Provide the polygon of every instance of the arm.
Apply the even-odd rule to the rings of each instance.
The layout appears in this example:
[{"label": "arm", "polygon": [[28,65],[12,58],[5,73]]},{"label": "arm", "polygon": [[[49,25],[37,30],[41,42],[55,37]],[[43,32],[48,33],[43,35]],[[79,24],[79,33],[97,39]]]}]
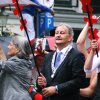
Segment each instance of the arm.
[{"label": "arm", "polygon": [[86,72],[87,69],[87,71],[91,70],[93,59],[95,52],[96,47],[97,49],[97,41],[96,40],[92,40],[91,45],[92,48],[89,55],[88,56],[85,62],[84,68]]},{"label": "arm", "polygon": [[[83,47],[86,39],[86,37],[88,31],[89,25],[88,21],[85,26],[81,32],[77,40],[77,44],[79,48],[80,51],[81,47]],[[95,16],[93,16],[95,20],[96,19],[99,20],[100,19],[100,15],[99,17]]]},{"label": "arm", "polygon": [[0,46],[0,60],[5,61],[6,60],[6,56],[5,56],[1,43]]},{"label": "arm", "polygon": [[92,63],[94,55],[94,51],[91,50],[90,53],[87,58],[85,62],[84,68],[86,72],[86,70],[91,70]]},{"label": "arm", "polygon": [[[88,56],[85,62],[84,69],[85,69],[86,73],[88,75],[88,74],[92,74],[90,75],[90,85],[87,87],[86,88],[80,89],[80,95],[84,96],[84,97],[88,97],[91,96],[94,92],[95,91],[95,88],[97,83],[97,72],[96,69],[94,71],[91,71],[91,66],[95,66],[96,65],[96,62],[95,65],[92,65],[93,62],[93,58],[95,53],[95,50],[97,48],[97,43],[96,40],[92,40],[91,45],[92,45],[92,48],[89,55]],[[98,61],[97,61],[98,62]],[[89,72],[89,73],[88,73]],[[91,73],[90,73],[91,72]]]},{"label": "arm", "polygon": [[88,28],[89,28],[89,24],[87,22],[86,24],[79,36],[77,40],[77,46],[78,50],[84,54],[86,60],[88,54],[86,49],[85,46],[85,42],[87,34]]},{"label": "arm", "polygon": [[[84,55],[86,59],[88,55],[86,48],[85,47],[85,43],[86,37],[89,27],[89,23],[87,22],[85,26],[79,36],[77,40],[77,47],[81,53],[82,52]],[[98,17],[94,15],[93,17],[92,15],[93,18],[99,20],[100,18],[100,16]]]},{"label": "arm", "polygon": [[0,61],[0,70],[2,70],[9,73],[17,73],[15,72],[19,70],[19,69],[23,69],[23,66],[22,68],[18,65],[22,64],[20,63],[19,62],[16,58],[10,58],[9,60],[5,61]]},{"label": "arm", "polygon": [[80,90],[80,95],[85,97],[89,97],[92,96],[93,92],[94,93],[97,83],[97,72],[95,71],[93,71],[91,77],[90,81],[90,85],[88,87],[81,89]]},{"label": "arm", "polygon": [[13,72],[13,68],[15,65],[12,61],[8,62],[10,61],[0,61],[0,70],[2,70],[8,72]]}]

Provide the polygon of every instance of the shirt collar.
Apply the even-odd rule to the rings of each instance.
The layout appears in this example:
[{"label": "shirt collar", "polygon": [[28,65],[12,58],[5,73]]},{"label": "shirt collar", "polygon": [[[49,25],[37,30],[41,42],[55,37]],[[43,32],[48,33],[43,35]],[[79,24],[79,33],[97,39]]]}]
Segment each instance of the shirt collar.
[{"label": "shirt collar", "polygon": [[57,47],[56,53],[57,52],[62,52],[62,54],[65,54],[67,50],[68,50],[71,45],[70,43],[69,45],[68,45],[60,51]]}]

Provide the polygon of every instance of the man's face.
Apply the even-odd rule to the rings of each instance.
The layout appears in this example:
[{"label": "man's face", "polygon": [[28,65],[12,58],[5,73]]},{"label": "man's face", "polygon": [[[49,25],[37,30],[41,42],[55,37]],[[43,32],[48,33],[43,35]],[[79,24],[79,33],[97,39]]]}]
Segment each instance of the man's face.
[{"label": "man's face", "polygon": [[68,33],[69,31],[67,27],[63,25],[59,26],[58,26],[55,31],[55,41],[57,45],[62,44],[66,44],[70,42],[72,38],[72,36]]}]

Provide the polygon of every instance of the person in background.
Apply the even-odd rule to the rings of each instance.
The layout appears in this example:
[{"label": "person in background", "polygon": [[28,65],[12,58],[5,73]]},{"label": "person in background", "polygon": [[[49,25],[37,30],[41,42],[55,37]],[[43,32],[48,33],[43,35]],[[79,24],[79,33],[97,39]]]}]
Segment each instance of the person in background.
[{"label": "person in background", "polygon": [[79,97],[79,92],[80,88],[84,87],[86,85],[84,84],[85,78],[85,74],[83,68],[84,64],[84,60],[80,58],[82,54],[78,51],[76,50],[72,47],[71,43],[73,40],[73,34],[74,36],[73,30],[70,25],[65,24],[61,24],[56,28],[55,33],[55,38],[56,46],[57,48],[55,52],[51,52],[45,56],[43,66],[42,66],[43,68],[41,72],[41,76],[38,77],[37,84],[38,89],[41,90],[42,93],[44,97],[43,100],[63,100],[79,100],[80,96]]},{"label": "person in background", "polygon": [[1,9],[0,13],[1,15],[4,14],[5,8],[6,7],[0,7]]},{"label": "person in background", "polygon": [[0,71],[2,71],[2,74],[0,78],[0,100],[32,100],[28,91],[28,90],[32,76],[31,63],[29,59],[29,57],[30,53],[31,53],[29,44],[28,43],[27,39],[21,36],[14,36],[8,46],[8,53],[7,53],[9,57],[8,60],[2,61],[1,59],[0,62]]},{"label": "person in background", "polygon": [[[84,68],[86,73],[89,73],[95,70],[96,70],[96,71],[98,75],[97,83],[93,96],[93,100],[100,100],[100,93],[99,95],[100,91],[100,37],[97,42],[97,40],[92,40],[92,45],[94,45],[94,47],[95,48],[91,49],[90,53],[87,58],[85,63],[85,67]],[[96,53],[96,52],[96,48],[98,48],[98,57]]]},{"label": "person in background", "polygon": [[26,6],[22,9],[22,13],[23,17],[27,22],[26,26],[30,40],[34,39],[36,37],[35,32],[35,27],[36,25],[34,23],[34,17],[36,14],[36,12],[42,12],[40,11],[49,12],[50,12],[53,16],[54,12],[52,8],[53,4],[54,4],[54,0],[44,0],[42,3],[42,0],[30,0],[36,4],[38,5],[32,5]]},{"label": "person in background", "polygon": [[[95,69],[94,71],[93,71],[90,73],[86,73],[86,77],[88,81],[89,86],[85,88],[81,88],[80,91],[80,95],[82,96],[81,100],[92,100],[92,96],[95,90],[97,83],[97,79],[98,75]],[[88,53],[87,49],[86,51],[85,42],[86,38],[88,29],[89,29],[89,24],[87,23],[80,34],[77,40],[77,49],[84,54],[85,58],[86,59],[87,59]],[[95,16],[92,17],[95,17],[98,21],[100,19],[100,15],[99,17]],[[91,47],[92,49],[95,48],[94,44],[92,43]]]}]

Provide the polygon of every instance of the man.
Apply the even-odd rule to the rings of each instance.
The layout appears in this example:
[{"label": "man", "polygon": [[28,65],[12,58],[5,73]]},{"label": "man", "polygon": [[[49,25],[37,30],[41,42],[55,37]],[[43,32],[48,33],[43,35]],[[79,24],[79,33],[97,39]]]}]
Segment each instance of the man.
[{"label": "man", "polygon": [[[72,46],[73,36],[74,34],[72,29],[69,25],[63,24],[62,24],[58,26],[55,31],[55,41],[57,46],[57,50],[54,52],[52,52],[45,56],[44,62],[42,67],[43,67],[42,71],[40,72],[42,73],[41,76],[38,77],[37,86],[39,90],[41,86],[42,91],[41,91],[46,100],[79,100],[79,89],[84,86],[83,85],[85,80],[85,74],[83,70],[84,62],[83,58],[82,60],[81,57],[81,53],[80,53],[75,49]],[[56,60],[59,52],[61,52],[61,55],[60,54],[59,59],[61,56],[61,58],[57,63],[58,65],[56,66]]]}]

